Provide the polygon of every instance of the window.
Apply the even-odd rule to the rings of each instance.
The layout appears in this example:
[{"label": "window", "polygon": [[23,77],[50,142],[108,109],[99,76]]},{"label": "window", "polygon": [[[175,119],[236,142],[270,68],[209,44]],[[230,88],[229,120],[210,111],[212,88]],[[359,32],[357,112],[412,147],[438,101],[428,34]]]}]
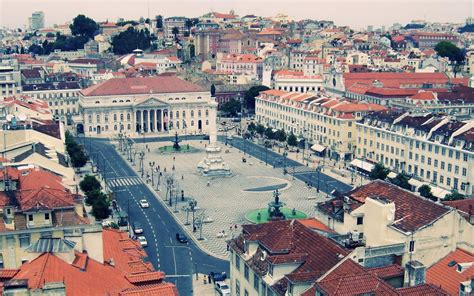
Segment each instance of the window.
[{"label": "window", "polygon": [[114,114],[113,116],[113,120],[116,121],[117,121],[117,114]]},{"label": "window", "polygon": [[409,246],[409,251],[410,253],[414,252],[415,242],[414,241],[410,241]]},{"label": "window", "polygon": [[253,284],[254,288],[257,292],[258,294],[259,290],[259,278],[257,274],[254,274],[253,281],[254,281]]},{"label": "window", "polygon": [[235,265],[237,270],[240,270],[240,258],[238,254],[236,252],[235,257]]},{"label": "window", "polygon": [[249,280],[249,269],[248,265],[245,264],[244,267],[244,276],[246,280]]},{"label": "window", "polygon": [[29,246],[30,244],[30,235],[26,234],[22,235],[20,235],[19,239],[20,243],[20,247],[23,248],[25,248]]},{"label": "window", "polygon": [[45,220],[49,220],[50,218],[50,214],[49,213],[45,213]]},{"label": "window", "polygon": [[239,296],[240,296],[240,283],[238,279],[236,279],[236,295]]},{"label": "window", "polygon": [[31,222],[33,221],[33,216],[34,215],[30,214],[28,216],[28,221]]},{"label": "window", "polygon": [[247,290],[245,288],[244,290],[244,296],[249,296],[249,294]]},{"label": "window", "polygon": [[362,225],[363,223],[363,217],[361,216],[359,217],[357,217],[357,225]]},{"label": "window", "polygon": [[268,269],[268,274],[271,276],[273,276],[274,266],[271,264],[269,264]]}]

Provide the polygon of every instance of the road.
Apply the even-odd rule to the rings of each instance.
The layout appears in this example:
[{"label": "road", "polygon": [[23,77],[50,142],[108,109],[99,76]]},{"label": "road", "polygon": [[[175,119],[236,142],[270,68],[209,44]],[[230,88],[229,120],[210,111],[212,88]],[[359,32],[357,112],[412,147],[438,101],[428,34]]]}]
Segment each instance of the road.
[{"label": "road", "polygon": [[[128,210],[131,223],[138,222],[142,224],[148,245],[145,249],[148,255],[147,260],[152,263],[155,268],[166,273],[167,281],[175,283],[181,296],[192,295],[192,277],[196,267],[199,273],[207,274],[212,271],[216,272],[225,271],[229,274],[229,262],[211,256],[200,250],[192,240],[187,244],[182,244],[176,241],[176,232],[185,233],[180,225],[160,202],[149,188],[129,166],[113,147],[108,140],[100,139],[80,138],[81,143],[84,139],[86,148],[93,158],[99,165],[106,180],[120,180],[123,186],[114,187],[114,193],[120,207],[124,210]],[[142,209],[137,202],[143,198],[147,199],[151,206],[147,209]]]},{"label": "road", "polygon": [[[334,190],[341,192],[346,192],[351,190],[352,186],[331,177],[321,172],[312,171],[300,163],[289,158],[286,158],[279,154],[271,150],[247,140],[245,140],[239,137],[233,137],[233,139],[227,143],[240,150],[267,163],[273,167],[282,169],[286,167],[288,172],[296,178],[304,182],[308,182],[312,187],[316,188],[325,193],[329,194]],[[174,138],[174,136],[169,136],[165,137],[140,137],[134,139],[136,143],[157,142],[171,142]],[[193,136],[179,136],[181,140],[185,139],[190,140],[202,140],[204,136],[191,135]],[[224,144],[225,142],[225,137],[219,134],[218,139]]]}]

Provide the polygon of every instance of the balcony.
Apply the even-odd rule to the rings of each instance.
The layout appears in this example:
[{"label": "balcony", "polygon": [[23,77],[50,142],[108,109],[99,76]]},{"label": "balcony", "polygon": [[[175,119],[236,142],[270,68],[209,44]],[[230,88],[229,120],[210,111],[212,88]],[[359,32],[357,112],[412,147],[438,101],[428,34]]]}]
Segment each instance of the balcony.
[{"label": "balcony", "polygon": [[402,255],[405,251],[405,244],[403,243],[398,243],[400,244],[395,244],[383,246],[375,247],[366,247],[365,250],[365,259],[369,258],[385,256],[390,255]]}]

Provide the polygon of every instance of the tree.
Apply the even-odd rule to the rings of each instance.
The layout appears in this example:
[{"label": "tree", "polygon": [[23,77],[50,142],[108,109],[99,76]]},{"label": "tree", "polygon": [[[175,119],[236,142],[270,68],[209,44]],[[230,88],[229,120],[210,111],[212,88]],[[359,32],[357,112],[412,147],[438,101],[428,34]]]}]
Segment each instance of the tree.
[{"label": "tree", "polygon": [[456,191],[453,191],[453,192],[445,196],[444,200],[447,201],[461,200],[465,199],[465,196],[461,194]]},{"label": "tree", "polygon": [[428,185],[424,184],[418,188],[418,193],[419,191],[420,195],[431,200],[436,201],[437,201],[437,198],[433,195],[431,191],[431,187]]},{"label": "tree", "polygon": [[75,167],[80,167],[84,166],[87,162],[87,158],[84,153],[82,146],[78,145],[69,132],[66,132],[66,140],[65,138],[66,146],[66,150],[71,160],[72,165]]},{"label": "tree", "polygon": [[265,135],[267,138],[268,139],[274,139],[274,133],[272,128],[271,127],[267,127],[265,131]]},{"label": "tree", "polygon": [[449,59],[453,68],[454,75],[456,78],[456,73],[459,72],[459,71],[465,60],[465,52],[459,48],[454,44],[450,42],[445,41],[441,41],[443,42],[439,42],[435,47],[435,50],[439,56],[446,57]]},{"label": "tree", "polygon": [[101,189],[101,185],[99,181],[94,177],[96,176],[86,175],[85,177],[79,184],[80,189],[86,194],[94,190],[99,190]]},{"label": "tree", "polygon": [[99,28],[98,24],[92,19],[81,14],[79,15],[73,19],[73,23],[70,25],[71,33],[74,35],[78,35],[86,37],[90,39],[94,37],[95,33]]},{"label": "tree", "polygon": [[246,108],[254,110],[255,108],[255,97],[258,96],[261,91],[264,91],[269,89],[268,87],[261,85],[257,86],[254,86],[247,90],[244,96]]},{"label": "tree", "polygon": [[224,112],[230,116],[233,117],[237,116],[237,115],[241,110],[241,105],[240,101],[233,99],[232,99],[222,104],[221,109],[221,111]]},{"label": "tree", "polygon": [[190,44],[189,47],[189,55],[191,59],[195,57],[195,48],[194,44]]},{"label": "tree", "polygon": [[259,124],[256,127],[256,132],[261,136],[263,135],[265,131],[265,127],[263,125]]},{"label": "tree", "polygon": [[174,35],[174,39],[177,40],[177,38],[178,40],[177,35],[179,35],[180,31],[179,33],[179,28],[177,27],[173,27],[172,30],[172,34]]},{"label": "tree", "polygon": [[110,207],[110,203],[105,199],[98,199],[92,206],[92,213],[97,220],[102,220],[108,218],[111,212]]},{"label": "tree", "polygon": [[188,32],[190,32],[191,28],[193,25],[193,23],[191,19],[186,19],[185,24],[185,26]]},{"label": "tree", "polygon": [[85,199],[86,204],[93,206],[95,202],[101,199],[106,199],[106,195],[99,189],[96,189],[91,191],[86,194],[86,201]]},{"label": "tree", "polygon": [[274,135],[274,138],[280,142],[285,142],[287,138],[286,132],[282,129],[278,130],[277,130]]},{"label": "tree", "polygon": [[156,37],[152,36],[148,30],[148,29],[141,30],[137,30],[130,26],[127,30],[115,35],[112,39],[113,52],[116,54],[127,54],[138,48],[144,50],[151,48],[152,42]]},{"label": "tree", "polygon": [[157,15],[155,18],[156,24],[156,28],[158,29],[162,29],[163,27],[163,17],[161,15]]},{"label": "tree", "polygon": [[214,84],[211,84],[210,91],[212,97],[214,97],[216,92],[216,88]]},{"label": "tree", "polygon": [[291,132],[287,139],[287,142],[289,146],[293,146],[293,147],[298,145],[297,137],[292,133]]},{"label": "tree", "polygon": [[254,122],[252,122],[248,125],[248,129],[250,132],[254,132],[255,131],[257,126],[256,126]]},{"label": "tree", "polygon": [[402,173],[399,173],[391,182],[396,185],[402,188],[409,190],[411,189],[411,185],[408,183],[409,179],[410,178],[406,175]]},{"label": "tree", "polygon": [[56,36],[57,35],[51,32],[49,32],[46,34],[46,38],[47,37],[51,38]]},{"label": "tree", "polygon": [[386,169],[382,163],[376,163],[369,175],[370,179],[374,180],[378,179],[385,180],[385,179],[389,173],[389,171],[387,168]]}]

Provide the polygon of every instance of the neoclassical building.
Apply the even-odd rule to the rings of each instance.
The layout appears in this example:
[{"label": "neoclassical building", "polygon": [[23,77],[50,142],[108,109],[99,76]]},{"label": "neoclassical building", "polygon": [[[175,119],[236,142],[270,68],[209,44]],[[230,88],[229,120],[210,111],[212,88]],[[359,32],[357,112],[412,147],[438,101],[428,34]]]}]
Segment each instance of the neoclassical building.
[{"label": "neoclassical building", "polygon": [[175,76],[156,76],[151,77],[117,78],[108,80],[104,82],[90,87],[81,91],[79,100],[80,116],[77,125],[78,133],[84,131],[87,136],[109,136],[116,135],[120,132],[133,136],[144,134],[175,133],[174,132],[191,134],[198,133],[208,133],[209,122],[216,119],[216,108],[217,104],[210,96],[210,92],[199,86],[183,80]]}]

